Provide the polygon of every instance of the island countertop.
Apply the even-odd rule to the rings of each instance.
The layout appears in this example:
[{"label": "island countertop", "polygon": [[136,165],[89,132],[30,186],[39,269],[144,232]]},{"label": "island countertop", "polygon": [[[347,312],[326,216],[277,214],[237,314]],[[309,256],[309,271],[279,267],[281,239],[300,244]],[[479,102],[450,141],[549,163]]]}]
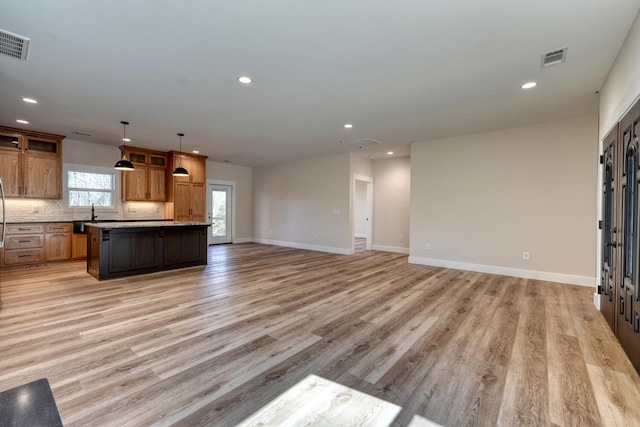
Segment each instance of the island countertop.
[{"label": "island countertop", "polygon": [[134,228],[149,227],[174,227],[197,226],[209,226],[211,223],[203,222],[191,222],[169,221],[132,221],[102,222],[99,221],[95,222],[85,222],[85,227],[94,227],[102,229]]}]

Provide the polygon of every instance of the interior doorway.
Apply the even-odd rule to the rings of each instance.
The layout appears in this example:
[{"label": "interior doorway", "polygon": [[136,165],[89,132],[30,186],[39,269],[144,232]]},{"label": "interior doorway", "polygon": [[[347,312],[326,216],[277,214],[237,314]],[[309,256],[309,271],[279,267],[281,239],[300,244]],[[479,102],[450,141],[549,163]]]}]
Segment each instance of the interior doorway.
[{"label": "interior doorway", "polygon": [[373,178],[365,176],[354,175],[353,208],[353,226],[354,234],[352,237],[354,252],[358,252],[372,249],[373,197]]},{"label": "interior doorway", "polygon": [[207,196],[208,218],[211,225],[209,228],[208,241],[208,245],[217,244],[232,243],[234,234],[235,190],[235,183],[231,182],[210,180],[209,179],[207,189]]}]

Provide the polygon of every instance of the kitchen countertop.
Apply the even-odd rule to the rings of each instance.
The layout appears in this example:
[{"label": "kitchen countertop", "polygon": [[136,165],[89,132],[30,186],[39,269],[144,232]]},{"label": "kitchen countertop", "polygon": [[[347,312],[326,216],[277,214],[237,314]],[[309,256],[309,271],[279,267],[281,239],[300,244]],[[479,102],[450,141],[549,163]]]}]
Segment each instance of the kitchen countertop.
[{"label": "kitchen countertop", "polygon": [[131,228],[150,227],[173,227],[196,226],[209,226],[211,223],[201,222],[189,222],[167,221],[140,221],[106,222],[98,222],[93,223],[89,222],[84,223],[86,227],[93,227],[103,229]]},{"label": "kitchen countertop", "polygon": [[[88,224],[93,222],[89,219],[72,219],[58,220],[52,219],[54,220],[38,221],[8,221],[6,225],[25,224],[42,224],[65,223],[84,222]],[[160,222],[173,221],[169,219],[129,219],[125,220],[113,219],[106,219],[108,220],[101,221],[97,220],[96,222],[153,222]]]}]

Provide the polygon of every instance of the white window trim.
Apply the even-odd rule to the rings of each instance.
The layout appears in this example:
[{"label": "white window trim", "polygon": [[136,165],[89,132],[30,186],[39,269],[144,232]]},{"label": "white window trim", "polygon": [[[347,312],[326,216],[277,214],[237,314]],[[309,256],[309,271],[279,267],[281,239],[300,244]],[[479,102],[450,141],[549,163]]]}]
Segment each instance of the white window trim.
[{"label": "white window trim", "polygon": [[114,175],[114,190],[113,194],[114,200],[114,207],[95,207],[95,212],[113,213],[113,214],[122,212],[121,196],[120,175],[119,171],[110,168],[86,165],[72,164],[64,163],[63,168],[63,211],[72,213],[75,212],[85,212],[91,208],[89,207],[75,207],[69,206],[68,172],[70,171],[75,171],[91,173],[110,174]]}]

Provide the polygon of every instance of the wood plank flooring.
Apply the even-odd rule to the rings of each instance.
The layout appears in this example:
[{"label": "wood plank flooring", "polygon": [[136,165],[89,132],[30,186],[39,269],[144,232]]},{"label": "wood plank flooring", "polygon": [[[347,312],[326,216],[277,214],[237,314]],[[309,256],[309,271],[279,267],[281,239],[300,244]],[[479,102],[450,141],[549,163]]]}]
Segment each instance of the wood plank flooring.
[{"label": "wood plank flooring", "polygon": [[640,380],[600,313],[592,305],[593,289],[589,288],[408,264],[406,255],[371,251],[345,256],[255,244],[210,246],[208,266],[100,282],[86,274],[84,261],[0,272],[3,304],[0,314],[0,391],[44,377],[49,379],[62,419],[66,426],[153,425],[236,425],[311,374],[403,407],[392,424],[396,426],[432,422],[445,426],[600,426],[640,425]]}]

